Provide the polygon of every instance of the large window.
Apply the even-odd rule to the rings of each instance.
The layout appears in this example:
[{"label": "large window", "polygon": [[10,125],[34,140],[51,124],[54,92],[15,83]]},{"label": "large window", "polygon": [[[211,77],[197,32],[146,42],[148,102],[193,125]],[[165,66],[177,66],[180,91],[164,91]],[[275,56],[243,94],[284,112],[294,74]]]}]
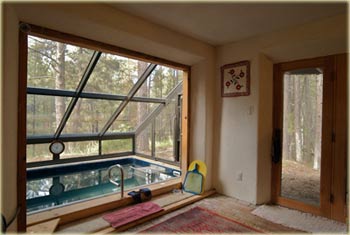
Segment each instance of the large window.
[{"label": "large window", "polygon": [[[60,40],[46,39],[39,36],[28,35],[27,84],[27,163],[31,166],[60,163],[85,159],[121,156],[133,154],[178,163],[180,158],[179,145],[180,133],[179,129],[180,125],[179,108],[181,104],[178,98],[182,95],[183,70],[176,69],[142,60],[94,50],[64,42]],[[50,143],[56,140],[61,140],[65,147],[63,153],[56,155],[52,154],[49,149]]]},{"label": "large window", "polygon": [[[76,196],[76,190],[82,190],[90,197],[96,197],[85,187],[88,183],[107,182],[107,172],[94,170],[68,178],[57,172],[66,167],[78,167],[81,172],[86,165],[102,167],[119,162],[124,162],[133,171],[155,161],[146,160],[142,163],[140,156],[166,162],[174,166],[166,169],[152,168],[152,173],[138,169],[131,179],[128,170],[125,180],[137,180],[126,184],[130,186],[157,182],[181,175],[179,169],[185,174],[188,166],[187,162],[188,128],[189,66],[119,47],[38,26],[20,23],[19,28],[19,75],[18,120],[18,151],[17,204],[20,209],[17,217],[18,231],[25,232],[28,208],[39,203],[47,203],[51,206],[57,204],[56,195],[68,192],[64,195]],[[136,155],[140,157],[132,157],[118,158],[119,156]],[[71,181],[77,181],[80,186],[75,188]],[[115,185],[111,184],[112,192],[116,191]],[[50,151],[50,146],[55,146],[54,151]],[[64,143],[63,147],[56,143]],[[134,162],[140,161],[139,166]],[[70,199],[63,199],[70,203]],[[95,192],[101,192],[100,188]]]}]

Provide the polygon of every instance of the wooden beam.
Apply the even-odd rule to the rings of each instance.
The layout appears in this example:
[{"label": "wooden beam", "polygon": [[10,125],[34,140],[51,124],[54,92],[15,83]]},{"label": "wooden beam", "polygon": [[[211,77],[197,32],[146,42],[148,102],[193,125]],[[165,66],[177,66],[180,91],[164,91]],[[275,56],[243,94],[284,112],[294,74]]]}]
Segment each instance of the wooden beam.
[{"label": "wooden beam", "polygon": [[27,34],[25,31],[19,30],[19,56],[18,85],[18,118],[17,141],[17,150],[18,148],[17,157],[17,206],[20,210],[17,219],[17,232],[20,233],[26,232],[26,114],[26,105],[27,97],[26,99],[27,76],[27,59],[28,55],[27,48],[28,43],[27,38]]},{"label": "wooden beam", "polygon": [[190,72],[188,72],[184,71],[183,76],[183,93],[182,108],[181,127],[182,125],[181,136],[181,161],[182,181],[183,183],[188,168],[189,156],[189,125],[190,121],[189,121],[190,93],[189,89],[190,81]]},{"label": "wooden beam", "polygon": [[[281,65],[279,64],[275,64],[273,70],[273,130],[280,129],[282,130],[283,125],[282,123],[282,119],[280,113],[282,109],[283,111],[283,104],[282,100],[283,94],[282,95],[283,87],[283,81],[281,78]],[[273,185],[273,187],[271,187],[271,202],[273,203],[277,203],[277,198],[279,197],[281,189],[280,185],[281,173],[281,159],[280,162],[276,163],[272,162],[271,173],[271,185]],[[281,142],[283,141],[281,138]]]},{"label": "wooden beam", "polygon": [[335,111],[334,124],[333,128],[334,128],[335,135],[333,165],[333,179],[332,192],[334,196],[334,201],[331,210],[331,218],[345,223],[348,211],[346,194],[348,182],[347,181],[347,171],[348,153],[347,149],[348,141],[347,133],[348,127],[347,123],[348,117],[347,118],[348,104],[346,97],[348,97],[347,82],[349,82],[347,73],[348,63],[347,58],[348,54],[335,55],[335,78],[334,95],[335,93],[334,101]]}]

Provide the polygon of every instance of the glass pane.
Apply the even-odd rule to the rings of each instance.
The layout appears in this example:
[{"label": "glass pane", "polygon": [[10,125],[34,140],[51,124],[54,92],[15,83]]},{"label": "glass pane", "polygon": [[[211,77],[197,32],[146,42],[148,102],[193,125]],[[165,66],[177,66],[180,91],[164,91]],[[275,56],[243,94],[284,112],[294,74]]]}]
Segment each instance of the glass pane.
[{"label": "glass pane", "polygon": [[84,89],[85,92],[104,93],[108,94],[127,95],[138,79],[143,73],[149,64],[145,62],[106,53],[103,53],[100,58]]},{"label": "glass pane", "polygon": [[49,149],[50,144],[30,144],[32,145],[27,145],[26,151],[27,157],[27,163],[30,162],[45,161],[52,160],[53,158],[53,156]]},{"label": "glass pane", "polygon": [[320,206],[320,180],[322,125],[322,104],[323,74],[322,69],[318,68],[308,68],[310,69],[295,70],[286,72],[283,79],[284,87],[283,99],[284,104],[283,119],[283,143],[281,196],[303,202],[308,204]]},{"label": "glass pane", "polygon": [[27,136],[36,135],[49,134],[53,135],[55,132],[67,108],[71,98],[67,97],[41,96],[43,95],[27,95]]},{"label": "glass pane", "polygon": [[159,116],[156,117],[155,126],[155,157],[165,159],[171,161],[175,161],[174,150],[174,141],[175,133],[174,133],[176,121],[176,103],[174,98],[162,111]]},{"label": "glass pane", "polygon": [[98,145],[98,141],[83,141],[81,142],[66,142],[65,145],[65,149],[64,151],[60,156],[61,159],[69,158],[82,157],[89,156],[93,156],[98,155],[99,151],[97,150],[99,149]]},{"label": "glass pane", "polygon": [[151,156],[152,154],[151,150],[152,148],[152,142],[151,131],[152,129],[150,124],[139,134],[136,137],[136,152],[139,153]]},{"label": "glass pane", "polygon": [[118,107],[121,102],[119,101],[100,100],[94,99],[86,99],[80,98],[74,108],[72,113],[67,122],[63,130],[62,134],[75,133],[96,133],[100,132],[113,113]]},{"label": "glass pane", "polygon": [[102,143],[102,154],[109,154],[116,153],[127,152],[132,151],[132,139],[117,139],[115,140],[103,140]]},{"label": "glass pane", "polygon": [[110,128],[109,128],[108,132],[125,132],[134,131],[138,125],[142,123],[147,117],[159,104],[154,103],[136,102],[129,102],[122,112],[114,122]]},{"label": "glass pane", "polygon": [[64,43],[36,37],[32,36],[28,36],[28,87],[48,88],[52,89],[75,90],[77,87],[90,60],[93,54],[93,51],[88,49],[75,46]]},{"label": "glass pane", "polygon": [[183,71],[170,68],[158,65],[152,73],[140,88],[135,95],[137,97],[166,98],[170,92],[176,87],[176,85],[182,82],[183,76]]}]

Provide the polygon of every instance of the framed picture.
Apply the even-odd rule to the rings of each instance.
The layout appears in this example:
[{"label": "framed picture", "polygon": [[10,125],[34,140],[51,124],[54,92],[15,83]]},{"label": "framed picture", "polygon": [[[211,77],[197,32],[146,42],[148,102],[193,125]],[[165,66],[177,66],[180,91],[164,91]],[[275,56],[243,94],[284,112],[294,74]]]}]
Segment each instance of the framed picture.
[{"label": "framed picture", "polygon": [[222,97],[227,97],[246,96],[250,95],[250,61],[242,61],[237,63],[229,64],[225,65],[221,67],[221,91]]}]

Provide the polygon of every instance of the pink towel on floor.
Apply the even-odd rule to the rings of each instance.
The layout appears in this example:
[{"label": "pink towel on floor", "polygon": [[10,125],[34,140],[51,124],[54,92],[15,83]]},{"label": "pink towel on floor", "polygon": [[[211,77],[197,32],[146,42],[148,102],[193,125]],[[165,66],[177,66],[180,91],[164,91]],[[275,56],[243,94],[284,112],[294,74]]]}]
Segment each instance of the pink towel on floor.
[{"label": "pink towel on floor", "polygon": [[144,217],[155,213],[164,210],[160,206],[152,202],[144,202],[146,203],[142,203],[122,209],[116,211],[112,213],[104,215],[103,219],[110,223],[112,227],[116,228]]}]

